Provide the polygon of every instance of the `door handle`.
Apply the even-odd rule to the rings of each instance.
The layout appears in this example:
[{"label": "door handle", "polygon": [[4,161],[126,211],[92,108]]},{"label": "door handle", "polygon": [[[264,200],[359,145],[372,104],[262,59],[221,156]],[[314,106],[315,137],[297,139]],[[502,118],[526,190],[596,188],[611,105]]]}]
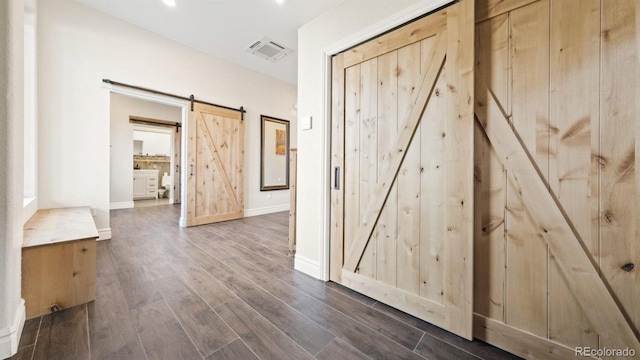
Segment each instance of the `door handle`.
[{"label": "door handle", "polygon": [[335,190],[339,190],[340,188],[340,166],[335,166],[334,169],[334,184],[333,189]]},{"label": "door handle", "polygon": [[190,176],[193,176],[194,174],[194,166],[192,163],[190,166]]}]

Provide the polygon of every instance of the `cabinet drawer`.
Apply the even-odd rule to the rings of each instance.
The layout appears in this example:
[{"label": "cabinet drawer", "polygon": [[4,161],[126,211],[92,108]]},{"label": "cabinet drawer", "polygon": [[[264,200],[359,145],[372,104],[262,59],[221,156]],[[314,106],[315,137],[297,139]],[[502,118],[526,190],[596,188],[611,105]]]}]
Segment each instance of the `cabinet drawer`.
[{"label": "cabinet drawer", "polygon": [[153,189],[157,188],[157,184],[155,183],[148,183],[147,186],[148,189],[154,188]]},{"label": "cabinet drawer", "polygon": [[148,189],[147,194],[150,195],[155,195],[157,192],[158,191],[154,189],[152,190],[153,189]]}]

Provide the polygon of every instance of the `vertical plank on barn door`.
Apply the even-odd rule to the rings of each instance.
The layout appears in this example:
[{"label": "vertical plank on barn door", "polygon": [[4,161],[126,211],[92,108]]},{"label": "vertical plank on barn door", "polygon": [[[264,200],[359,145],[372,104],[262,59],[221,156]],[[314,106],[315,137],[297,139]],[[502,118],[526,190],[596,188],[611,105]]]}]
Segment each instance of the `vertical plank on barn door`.
[{"label": "vertical plank on barn door", "polygon": [[[596,260],[599,256],[598,215],[599,193],[599,166],[595,154],[599,154],[599,104],[600,0],[564,0],[551,2],[550,75],[550,149],[549,184],[582,240]],[[554,257],[549,258],[549,339],[571,347],[598,347],[598,336],[568,285]]]},{"label": "vertical plank on barn door", "polygon": [[474,197],[473,192],[474,124],[474,61],[475,1],[463,1],[450,9],[447,24],[447,75],[446,106],[447,120],[445,129],[445,152],[446,156],[445,175],[446,179],[445,194],[445,251],[448,255],[445,265],[445,306],[449,309],[448,330],[468,339],[472,339],[473,295],[473,223]]},{"label": "vertical plank on barn door", "polygon": [[[427,298],[441,304],[443,303],[444,281],[444,267],[443,260],[444,250],[445,220],[444,216],[445,196],[445,144],[442,135],[445,131],[446,117],[446,64],[444,69],[437,80],[433,95],[425,110],[420,128],[421,147],[420,152],[420,226],[419,230],[420,238],[419,250],[420,266],[420,296]],[[431,37],[421,41],[421,68],[424,73],[428,67],[426,61],[430,58],[429,54],[433,52],[436,44],[435,37]]]},{"label": "vertical plank on barn door", "polygon": [[176,131],[173,135],[174,147],[174,169],[171,169],[173,182],[173,204],[179,204],[181,201],[181,171],[182,167],[181,156],[182,151],[181,147],[182,141],[182,126],[176,127]]},{"label": "vertical plank on barn door", "polygon": [[236,123],[231,122],[227,121],[224,128],[225,140],[223,143],[226,151],[227,152],[226,159],[231,166],[227,173],[230,183],[237,184],[240,172],[238,167],[239,161],[239,156],[238,152],[232,150],[240,148],[239,144],[235,143],[240,140],[236,133],[239,129]]},{"label": "vertical plank on barn door", "polygon": [[[397,280],[397,287],[414,294],[419,294],[420,254],[419,246],[420,236],[420,150],[421,143],[420,130],[422,125],[419,125],[411,143],[406,151],[406,155],[398,173],[396,182],[398,190],[397,215],[399,225],[397,235],[397,263],[405,265],[398,267]],[[407,123],[411,109],[406,105],[415,103],[418,94],[421,77],[421,52],[420,41],[402,48],[398,50],[398,109],[398,127],[403,128]]]},{"label": "vertical plank on barn door", "polygon": [[360,222],[360,214],[359,177],[355,175],[360,173],[359,167],[360,153],[360,64],[345,69],[345,131],[344,176],[344,204],[350,204],[353,206],[345,206],[344,217],[344,249],[349,249],[354,238]]},{"label": "vertical plank on barn door", "polygon": [[235,142],[237,140],[234,135],[234,133],[237,128],[234,123],[226,120],[223,124],[223,136],[224,138],[220,146],[224,149],[224,161],[231,165],[228,170],[223,170],[224,174],[229,180],[230,183],[237,183],[237,160],[236,153],[233,149],[237,148]]},{"label": "vertical plank on barn door", "polygon": [[244,127],[241,112],[204,104],[194,103],[194,111],[189,111],[188,121],[187,152],[187,173],[186,195],[187,207],[187,226],[197,225],[240,218],[244,216],[243,189],[243,145]]},{"label": "vertical plank on barn door", "polygon": [[[640,175],[637,171],[640,159],[640,147],[637,142],[640,131],[640,96],[638,84],[640,84],[640,50],[638,40],[640,36],[638,22],[640,18],[640,4],[637,0],[607,1],[601,10],[602,27],[601,32],[601,101],[600,105],[601,123],[601,205],[600,214],[601,236],[601,270],[619,301],[626,311],[637,332],[640,328],[640,309],[637,305],[640,297],[640,277],[638,273],[640,266]],[[636,268],[629,272],[621,269],[627,264],[634,264]]]},{"label": "vertical plank on barn door", "polygon": [[[377,109],[378,103],[377,88],[377,76],[378,72],[377,63],[377,57],[360,64],[360,161],[359,159],[360,168],[359,194],[360,198],[359,204],[361,213],[367,208],[369,201],[373,194],[377,178]],[[365,250],[357,272],[363,275],[375,279],[376,271],[375,267],[376,263],[377,238],[374,231]]]},{"label": "vertical plank on barn door", "polygon": [[189,191],[193,189],[192,193],[197,194],[198,190],[198,182],[194,173],[194,168],[199,168],[198,159],[202,159],[205,153],[205,145],[203,139],[197,135],[197,124],[194,120],[192,127],[189,123],[189,139],[194,149],[193,153],[188,155],[193,158],[193,162],[188,160],[188,172],[189,172],[187,188],[188,204],[188,218],[191,211],[193,217],[197,217],[197,210],[203,207],[202,203],[203,198],[195,195],[189,195]]},{"label": "vertical plank on barn door", "polygon": [[330,280],[338,282],[341,282],[341,272],[344,255],[343,245],[344,237],[344,191],[337,191],[344,188],[344,174],[345,168],[344,164],[345,130],[345,73],[343,65],[344,56],[341,53],[332,58],[332,95],[331,168],[334,173],[332,179],[333,183],[331,194],[331,220],[330,265]]},{"label": "vertical plank on barn door", "polygon": [[[476,124],[475,131],[475,167],[474,172],[475,184],[474,267],[474,312],[489,318],[504,322],[505,296],[505,284],[506,280],[505,267],[506,246],[505,231],[506,183],[506,174],[501,162],[480,126]],[[509,29],[508,14],[503,14],[476,25],[476,84],[480,84],[479,77],[484,81],[502,104],[509,104]],[[476,88],[475,94],[478,101],[486,103],[486,92]]]},{"label": "vertical plank on barn door", "polygon": [[[397,99],[398,83],[398,51],[393,51],[378,57],[378,141],[377,145],[378,149],[378,179],[389,170],[389,160],[392,147],[398,131],[398,103]],[[397,218],[397,184],[393,184],[386,204],[383,209],[373,234],[377,237],[377,252],[376,275],[377,280],[390,285],[396,286],[397,254],[396,250]]]},{"label": "vertical plank on barn door", "polygon": [[[542,0],[510,12],[512,83],[512,124],[535,161],[538,168],[544,178],[548,180],[549,135],[549,0]],[[507,292],[506,323],[515,327],[526,330],[539,336],[547,337],[547,266],[548,252],[546,243],[537,228],[531,220],[517,189],[512,181],[507,181],[507,268],[510,275],[507,279]]]}]

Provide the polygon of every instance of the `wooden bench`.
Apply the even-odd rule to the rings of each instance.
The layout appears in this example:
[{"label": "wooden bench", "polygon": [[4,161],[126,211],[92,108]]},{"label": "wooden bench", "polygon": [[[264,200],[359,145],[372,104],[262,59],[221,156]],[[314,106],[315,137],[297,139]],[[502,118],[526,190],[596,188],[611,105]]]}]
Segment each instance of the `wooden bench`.
[{"label": "wooden bench", "polygon": [[96,256],[96,240],[99,236],[89,207],[65,208],[40,210],[24,225],[24,241],[22,251],[22,295],[25,301],[27,320],[52,312],[95,300]]}]

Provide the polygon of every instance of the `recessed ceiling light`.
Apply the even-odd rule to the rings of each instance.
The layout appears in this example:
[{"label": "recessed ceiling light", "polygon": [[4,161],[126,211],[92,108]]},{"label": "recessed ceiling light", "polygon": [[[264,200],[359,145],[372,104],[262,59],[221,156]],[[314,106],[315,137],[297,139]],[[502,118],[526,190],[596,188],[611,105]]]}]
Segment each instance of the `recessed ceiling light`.
[{"label": "recessed ceiling light", "polygon": [[283,4],[285,0],[276,0],[276,3],[281,4]]},{"label": "recessed ceiling light", "polygon": [[172,7],[174,7],[176,4],[175,0],[162,0],[165,5]]}]

